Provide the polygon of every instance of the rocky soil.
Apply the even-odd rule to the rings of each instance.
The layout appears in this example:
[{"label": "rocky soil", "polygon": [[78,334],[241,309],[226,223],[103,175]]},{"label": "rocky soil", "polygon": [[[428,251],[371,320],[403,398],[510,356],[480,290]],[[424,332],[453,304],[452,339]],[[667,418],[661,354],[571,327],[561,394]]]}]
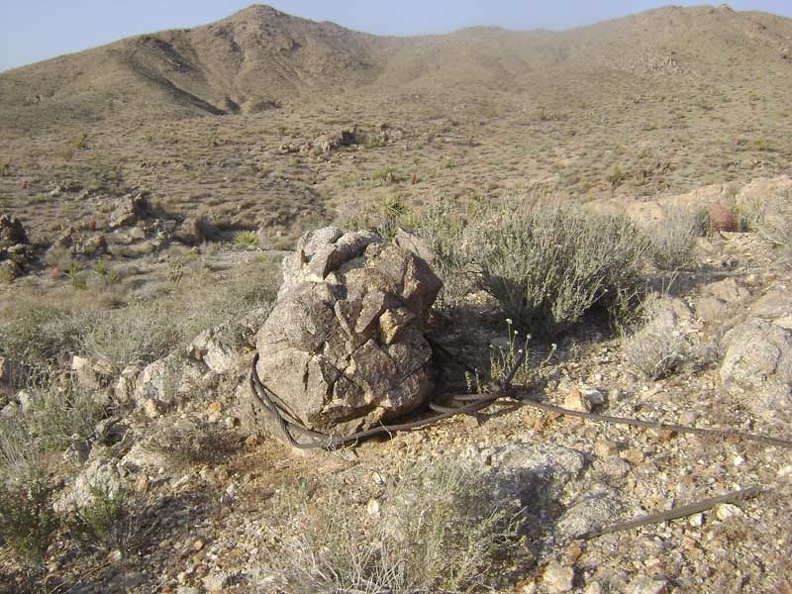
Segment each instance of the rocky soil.
[{"label": "rocky soil", "polygon": [[[124,414],[101,422],[92,441],[73,444],[64,455],[58,510],[84,504],[96,484],[126,484],[137,507],[125,530],[128,547],[87,554],[63,538],[51,546],[46,563],[47,591],[94,592],[289,592],[273,562],[283,520],[275,503],[288,491],[315,484],[318,497],[333,496],[337,513],[367,516],[386,523],[387,503],[381,477],[398,476],[406,467],[441,460],[464,461],[488,473],[494,490],[506,485],[520,500],[531,530],[492,587],[501,592],[538,593],[786,592],[789,587],[790,509],[792,454],[788,444],[769,444],[733,437],[691,435],[663,429],[644,429],[563,416],[506,397],[481,413],[331,451],[297,451],[272,436],[255,436],[240,428],[240,396],[244,396],[256,333],[268,311],[240,312],[240,320],[199,335],[188,352],[176,352],[141,369],[125,370],[110,388],[114,398],[127,403]],[[702,428],[725,429],[789,439],[792,344],[792,275],[768,244],[754,233],[720,232],[700,240],[696,267],[679,273],[656,308],[653,320],[667,320],[664,328],[695,348],[679,349],[678,366],[656,381],[637,371],[628,343],[606,337],[597,326],[560,342],[554,352],[538,341],[529,344],[532,372],[523,377],[529,397],[575,410]],[[468,308],[436,309],[429,334],[442,345],[447,389],[461,389],[461,367],[486,367],[489,350],[508,347],[510,330],[496,304],[483,294],[473,294]],[[626,520],[755,486],[759,494],[674,520],[598,536],[586,533]],[[25,573],[6,547],[2,547],[0,578],[7,593],[23,587]],[[82,382],[101,381],[102,371],[91,359],[70,361]],[[25,406],[22,393],[12,396],[3,415]],[[347,485],[340,491],[323,491],[322,485]]]}]

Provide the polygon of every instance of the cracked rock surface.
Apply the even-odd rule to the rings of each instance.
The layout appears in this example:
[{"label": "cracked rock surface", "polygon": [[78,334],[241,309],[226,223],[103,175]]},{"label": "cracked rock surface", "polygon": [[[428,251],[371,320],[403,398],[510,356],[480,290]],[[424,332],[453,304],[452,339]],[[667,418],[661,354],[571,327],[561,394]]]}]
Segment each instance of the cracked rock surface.
[{"label": "cracked rock surface", "polygon": [[366,231],[345,233],[331,226],[304,234],[294,254],[283,261],[284,282],[272,312],[258,333],[255,344],[260,355],[257,370],[260,378],[282,402],[291,415],[313,430],[343,434],[368,428],[411,411],[423,404],[431,388],[430,366],[431,350],[423,332],[429,311],[441,287],[441,282],[424,260],[396,242],[385,245],[375,234]]}]

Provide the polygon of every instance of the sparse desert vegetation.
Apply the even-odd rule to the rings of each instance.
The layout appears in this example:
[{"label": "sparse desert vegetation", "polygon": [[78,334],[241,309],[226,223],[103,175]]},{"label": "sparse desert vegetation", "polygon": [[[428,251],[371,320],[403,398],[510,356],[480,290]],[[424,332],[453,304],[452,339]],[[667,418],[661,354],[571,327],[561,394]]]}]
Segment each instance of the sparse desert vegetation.
[{"label": "sparse desert vegetation", "polygon": [[[720,7],[664,8],[562,34],[475,29],[428,38],[376,38],[254,6],[216,25],[142,36],[0,75],[0,584],[1,592],[328,593],[785,592],[790,586],[790,428],[792,424],[792,244],[790,80],[789,59],[779,44],[792,39],[790,20]],[[282,261],[309,268],[311,283],[342,277],[381,247],[405,242],[444,282],[421,330],[431,371],[427,400],[440,411],[474,398],[501,396],[486,409],[342,447],[295,452],[250,410],[250,373],[263,325],[279,302]],[[391,353],[370,367],[399,374],[400,338],[413,313],[384,302],[365,312],[340,280],[332,316],[345,307],[364,337]],[[617,522],[750,487],[760,487],[755,496],[670,521],[592,536]],[[689,434],[662,427],[638,428],[560,414],[560,409],[731,433]],[[349,252],[322,251],[325,267],[314,270],[309,232],[332,224]],[[227,33],[258,67],[241,77],[220,42]],[[424,418],[423,407],[385,423]],[[327,355],[331,346],[320,341],[310,356]],[[771,442],[744,438],[735,432],[777,438]],[[283,47],[260,32],[278,30]],[[300,75],[287,79],[273,61]],[[298,385],[313,377],[307,364]]]}]

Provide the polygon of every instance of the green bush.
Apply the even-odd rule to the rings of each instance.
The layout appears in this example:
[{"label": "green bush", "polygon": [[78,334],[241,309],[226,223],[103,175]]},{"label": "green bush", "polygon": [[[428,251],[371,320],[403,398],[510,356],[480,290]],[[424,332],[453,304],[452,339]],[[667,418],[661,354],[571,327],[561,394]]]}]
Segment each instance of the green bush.
[{"label": "green bush", "polygon": [[45,367],[56,358],[59,353],[66,351],[75,351],[84,334],[90,327],[89,316],[73,313],[63,308],[43,303],[38,300],[18,300],[4,308],[0,320],[0,356],[5,356],[13,360],[34,366]]},{"label": "green bush", "polygon": [[88,439],[92,437],[95,426],[106,414],[107,405],[104,394],[79,385],[75,382],[70,382],[64,385],[50,384],[34,390],[29,410],[22,418],[24,424],[27,428],[31,437],[36,439],[36,445],[45,451],[60,450],[64,449],[76,439]]},{"label": "green bush", "polygon": [[623,215],[602,214],[560,203],[550,204],[527,203],[523,204],[482,204],[466,215],[463,224],[450,222],[451,233],[431,233],[433,246],[447,267],[459,269],[472,264],[479,275],[482,287],[497,299],[507,315],[524,330],[552,335],[574,326],[594,305],[610,311],[637,287],[641,261],[647,249],[646,241],[636,226]]},{"label": "green bush", "polygon": [[31,566],[40,566],[45,559],[47,550],[59,526],[59,521],[52,507],[52,497],[54,489],[44,472],[39,468],[31,468],[28,474],[10,478],[4,476],[0,488],[0,533],[16,554]]},{"label": "green bush", "polygon": [[248,230],[244,230],[234,233],[232,241],[234,245],[249,247],[255,247],[259,245],[259,235],[254,231]]},{"label": "green bush", "polygon": [[91,502],[83,507],[79,508],[69,515],[65,522],[71,536],[83,547],[101,550],[108,552],[117,550],[126,553],[133,552],[143,540],[146,530],[141,520],[141,506],[131,492],[123,485],[99,484],[91,488]]}]

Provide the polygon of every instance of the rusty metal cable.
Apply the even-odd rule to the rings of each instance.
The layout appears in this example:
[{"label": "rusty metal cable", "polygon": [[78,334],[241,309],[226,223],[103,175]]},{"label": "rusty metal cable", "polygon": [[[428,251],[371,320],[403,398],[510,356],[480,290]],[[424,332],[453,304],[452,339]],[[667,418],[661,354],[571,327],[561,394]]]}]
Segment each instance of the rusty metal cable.
[{"label": "rusty metal cable", "polygon": [[[512,387],[510,383],[523,361],[522,354],[502,382],[499,390],[469,399],[472,395],[464,395],[466,404],[454,406],[429,405],[435,413],[425,418],[397,424],[385,424],[347,435],[326,434],[309,429],[292,415],[288,413],[275,392],[264,384],[259,377],[256,368],[260,357],[257,352],[252,363],[250,375],[250,387],[263,409],[276,423],[283,437],[291,446],[301,449],[323,448],[330,449],[356,443],[375,436],[388,435],[427,426],[460,414],[473,414],[502,399],[510,398],[520,406],[529,406],[544,411],[598,422],[672,431],[678,433],[720,438],[734,438],[788,448],[792,447],[792,440],[731,430],[701,428],[570,410],[559,406],[540,402],[531,397],[530,390],[524,387]],[[307,441],[300,441],[297,437],[303,438]]]}]

